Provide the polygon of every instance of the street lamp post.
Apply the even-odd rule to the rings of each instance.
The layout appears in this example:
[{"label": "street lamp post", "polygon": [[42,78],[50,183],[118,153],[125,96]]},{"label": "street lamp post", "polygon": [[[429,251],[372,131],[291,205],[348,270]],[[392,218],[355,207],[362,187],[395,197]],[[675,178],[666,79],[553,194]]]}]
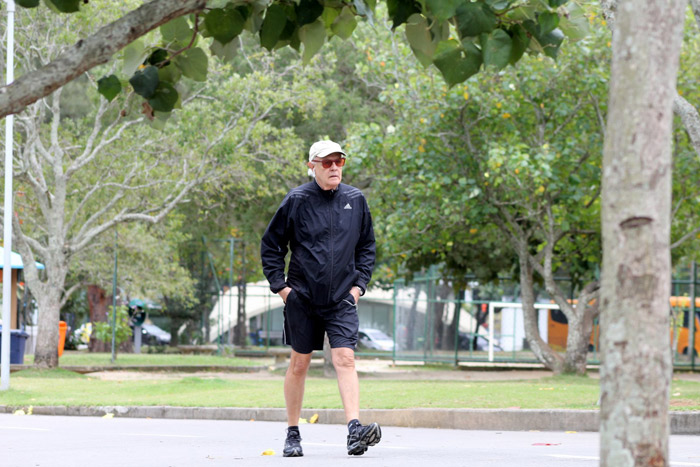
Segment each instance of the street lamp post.
[{"label": "street lamp post", "polygon": [[[10,354],[11,334],[10,330],[11,322],[11,278],[12,270],[11,263],[12,241],[13,191],[13,114],[6,116],[5,166],[4,215],[4,238],[2,322],[2,343],[0,351],[0,390],[8,390],[10,385]],[[7,78],[5,82],[9,85],[14,79],[14,19],[15,5],[14,0],[6,0],[7,8]]]}]

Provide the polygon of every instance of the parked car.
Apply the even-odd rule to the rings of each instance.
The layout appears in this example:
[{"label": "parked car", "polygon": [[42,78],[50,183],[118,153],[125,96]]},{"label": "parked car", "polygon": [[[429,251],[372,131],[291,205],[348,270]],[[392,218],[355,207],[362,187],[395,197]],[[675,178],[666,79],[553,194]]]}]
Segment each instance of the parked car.
[{"label": "parked car", "polygon": [[359,329],[358,338],[358,343],[360,347],[377,350],[388,351],[392,351],[394,348],[394,342],[392,338],[380,330],[368,328]]},{"label": "parked car", "polygon": [[169,345],[171,341],[171,334],[164,330],[153,324],[143,323],[141,326],[142,340],[142,344],[149,345]]},{"label": "parked car", "polygon": [[[489,336],[479,334],[475,334],[471,332],[459,332],[459,349],[465,350],[482,351],[488,351]],[[494,351],[498,352],[503,351],[503,348],[494,339]]]}]

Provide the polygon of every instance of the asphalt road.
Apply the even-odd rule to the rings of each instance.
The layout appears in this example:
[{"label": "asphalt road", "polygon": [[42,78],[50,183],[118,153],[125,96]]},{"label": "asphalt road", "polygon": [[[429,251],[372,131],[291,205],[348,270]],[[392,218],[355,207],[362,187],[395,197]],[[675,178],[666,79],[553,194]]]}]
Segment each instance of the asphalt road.
[{"label": "asphalt road", "polygon": [[[0,465],[4,467],[123,466],[187,467],[198,466],[260,466],[289,464],[312,466],[441,466],[516,466],[520,467],[575,466],[598,466],[598,433],[468,431],[413,428],[383,427],[383,440],[361,457],[348,457],[345,448],[346,427],[339,425],[301,425],[305,455],[304,459],[285,459],[281,456],[285,424],[276,422],[193,420],[42,416],[21,416],[2,414],[0,418]],[[700,466],[700,436],[674,435],[671,440],[671,466]],[[273,456],[261,455],[267,450],[274,450]]]}]

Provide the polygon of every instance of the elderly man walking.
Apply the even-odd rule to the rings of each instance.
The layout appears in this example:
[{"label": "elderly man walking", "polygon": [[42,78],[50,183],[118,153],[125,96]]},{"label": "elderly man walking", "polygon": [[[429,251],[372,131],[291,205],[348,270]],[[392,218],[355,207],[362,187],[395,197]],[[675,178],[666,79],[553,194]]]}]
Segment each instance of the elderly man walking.
[{"label": "elderly man walking", "polygon": [[[368,287],[375,261],[375,241],[369,208],[362,191],[341,183],[346,154],[337,142],[322,140],[313,144],[309,151],[308,171],[314,180],[291,190],[283,200],[262,238],[261,253],[263,269],[273,292],[279,294],[285,303],[284,316],[284,342],[292,347],[290,364],[285,377],[284,390],[288,422],[287,436],[283,453],[285,457],[303,456],[298,424],[303,400],[305,381],[313,350],[323,350],[324,332],[328,335],[340,393],[348,425],[347,449],[349,455],[360,455],[381,440],[381,430],[378,424],[361,425],[359,421],[359,383],[353,354],[357,344],[359,323],[356,303]],[[285,259],[288,249],[292,251],[285,279]]]}]

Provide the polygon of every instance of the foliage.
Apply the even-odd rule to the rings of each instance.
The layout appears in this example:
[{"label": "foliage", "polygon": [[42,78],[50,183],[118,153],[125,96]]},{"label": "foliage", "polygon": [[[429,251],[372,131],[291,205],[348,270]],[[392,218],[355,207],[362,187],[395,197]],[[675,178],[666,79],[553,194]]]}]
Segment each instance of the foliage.
[{"label": "foliage", "polygon": [[115,327],[112,326],[114,307],[110,306],[110,310],[107,322],[97,322],[94,324],[95,328],[94,333],[96,338],[104,342],[111,342],[112,340],[113,328],[115,344],[117,347],[122,343],[128,341],[132,335],[132,330],[129,324],[129,320],[128,307],[121,305],[123,306],[117,306],[116,311]]},{"label": "foliage", "polygon": [[[124,89],[131,89],[142,98],[145,113],[154,119],[156,112],[169,112],[178,107],[181,97],[177,85],[183,75],[199,82],[207,79],[209,61],[204,49],[208,45],[213,53],[223,59],[230,59],[238,45],[234,42],[244,30],[258,36],[260,45],[270,51],[288,46],[301,53],[303,63],[308,64],[326,42],[336,36],[345,39],[351,37],[358,23],[357,16],[373,24],[377,9],[377,0],[359,0],[349,3],[332,0],[305,0],[298,2],[255,0],[209,0],[203,10],[187,18],[180,16],[161,26],[158,35],[151,34],[143,40],[136,40],[124,49],[122,73],[112,73],[99,79],[98,91],[109,101]],[[524,53],[541,54],[555,58],[565,36],[577,41],[586,35],[588,23],[577,3],[560,0],[518,2],[514,0],[444,1],[411,2],[396,0],[387,0],[387,10],[393,31],[405,24],[405,32],[414,54],[425,67],[433,63],[450,86],[463,82],[483,68],[501,69],[520,60]],[[47,6],[64,13],[77,12],[80,6],[77,0],[49,0]],[[38,6],[38,1],[22,0],[19,5],[30,8]]]},{"label": "foliage", "polygon": [[[411,272],[433,264],[442,264],[449,276],[462,276],[469,271],[484,279],[494,278],[498,272],[512,270],[513,248],[501,240],[496,218],[510,216],[519,224],[535,228],[548,219],[567,233],[559,244],[560,264],[576,277],[588,277],[598,261],[597,231],[600,158],[602,136],[598,118],[605,94],[604,48],[598,48],[606,40],[604,31],[573,46],[555,65],[545,57],[523,58],[516,67],[496,73],[484,72],[461,87],[446,88],[429,73],[417,73],[403,46],[394,40],[391,46],[365,43],[376,54],[373,62],[361,66],[366,77],[382,84],[381,100],[392,109],[396,120],[387,126],[357,123],[350,146],[373,170],[372,196],[385,251],[390,251],[395,273],[402,264]],[[534,254],[546,239],[537,233],[529,240]]]}]

